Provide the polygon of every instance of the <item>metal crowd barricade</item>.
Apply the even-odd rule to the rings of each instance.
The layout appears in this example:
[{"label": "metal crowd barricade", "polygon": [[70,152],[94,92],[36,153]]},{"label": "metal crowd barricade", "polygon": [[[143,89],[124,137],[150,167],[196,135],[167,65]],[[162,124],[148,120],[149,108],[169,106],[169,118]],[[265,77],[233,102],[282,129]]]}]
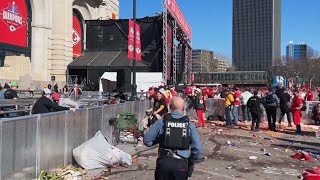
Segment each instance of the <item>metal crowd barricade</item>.
[{"label": "metal crowd barricade", "polygon": [[113,128],[109,125],[109,120],[116,117],[117,114],[127,112],[136,114],[140,118],[144,116],[145,110],[149,108],[149,101],[140,101],[130,102],[114,105],[103,106],[85,109],[81,109],[75,112],[66,111],[37,115],[33,115],[7,119],[0,119],[0,179],[32,179],[37,178],[41,170],[48,171],[65,166],[72,163],[72,150],[94,136],[97,131],[101,130],[102,134],[107,138],[111,144],[113,136]]}]

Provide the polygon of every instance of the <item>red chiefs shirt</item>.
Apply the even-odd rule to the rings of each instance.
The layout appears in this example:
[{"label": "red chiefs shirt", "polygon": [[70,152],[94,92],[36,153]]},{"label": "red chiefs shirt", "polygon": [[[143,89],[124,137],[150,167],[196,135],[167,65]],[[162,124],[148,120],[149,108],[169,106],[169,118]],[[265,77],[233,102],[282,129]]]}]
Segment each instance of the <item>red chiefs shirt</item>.
[{"label": "red chiefs shirt", "polygon": [[297,111],[297,109],[295,109],[303,104],[302,98],[298,95],[299,96],[295,96],[292,102],[291,110],[293,111]]},{"label": "red chiefs shirt", "polygon": [[234,105],[239,106],[240,106],[241,102],[240,103],[240,98],[241,94],[240,91],[236,91],[233,95],[234,97],[234,101],[235,99],[234,104]]},{"label": "red chiefs shirt", "polygon": [[314,93],[313,92],[309,92],[306,96],[306,100],[309,101],[314,101]]},{"label": "red chiefs shirt", "polygon": [[175,90],[171,90],[171,93],[173,97],[177,95],[177,92]]}]

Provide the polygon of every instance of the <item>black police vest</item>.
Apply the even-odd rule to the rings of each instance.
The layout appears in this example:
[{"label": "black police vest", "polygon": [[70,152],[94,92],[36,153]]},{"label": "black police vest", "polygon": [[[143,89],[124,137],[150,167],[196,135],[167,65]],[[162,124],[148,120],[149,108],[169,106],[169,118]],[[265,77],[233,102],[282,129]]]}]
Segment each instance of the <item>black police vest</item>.
[{"label": "black police vest", "polygon": [[183,117],[179,119],[176,119],[171,116],[171,114],[166,114],[163,121],[164,123],[164,137],[163,142],[160,148],[164,148],[174,150],[189,150],[189,146],[191,141],[189,123],[188,117],[186,116]]}]

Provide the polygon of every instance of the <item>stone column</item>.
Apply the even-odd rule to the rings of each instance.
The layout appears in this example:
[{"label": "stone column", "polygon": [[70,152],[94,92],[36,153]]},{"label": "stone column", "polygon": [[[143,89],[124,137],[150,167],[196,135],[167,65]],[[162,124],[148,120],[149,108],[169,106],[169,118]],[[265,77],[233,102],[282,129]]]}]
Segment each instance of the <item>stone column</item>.
[{"label": "stone column", "polygon": [[66,73],[67,65],[73,60],[72,55],[72,0],[54,0],[53,7],[53,18],[52,16],[53,26],[52,37],[51,50],[50,73],[49,71],[50,76],[55,76],[56,81],[61,82],[66,82]]}]

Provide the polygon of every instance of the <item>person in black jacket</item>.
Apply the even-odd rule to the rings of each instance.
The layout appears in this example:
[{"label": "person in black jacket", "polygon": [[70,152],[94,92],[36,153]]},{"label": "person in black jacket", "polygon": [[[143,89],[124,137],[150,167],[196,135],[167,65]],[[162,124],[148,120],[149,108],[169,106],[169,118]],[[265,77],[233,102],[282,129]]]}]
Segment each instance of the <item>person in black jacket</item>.
[{"label": "person in black jacket", "polygon": [[258,96],[258,92],[256,89],[254,92],[254,96],[250,97],[247,103],[247,106],[250,110],[252,118],[252,121],[251,130],[259,131],[260,127],[261,116],[262,112],[261,108],[265,103],[264,99],[263,99]]},{"label": "person in black jacket", "polygon": [[52,93],[50,89],[44,89],[43,91],[43,95],[42,97],[38,99],[33,108],[33,114],[40,114],[47,113],[51,112],[52,109],[56,111],[59,111],[70,110],[74,112],[75,112],[75,108],[63,107],[56,104],[52,101],[50,99]]},{"label": "person in black jacket", "polygon": [[290,103],[291,97],[288,93],[286,89],[283,94],[280,97],[280,106],[281,114],[278,122],[279,122],[280,125],[281,123],[281,122],[285,114],[287,115],[288,125],[288,127],[292,127],[291,119],[291,115],[289,103]]}]

